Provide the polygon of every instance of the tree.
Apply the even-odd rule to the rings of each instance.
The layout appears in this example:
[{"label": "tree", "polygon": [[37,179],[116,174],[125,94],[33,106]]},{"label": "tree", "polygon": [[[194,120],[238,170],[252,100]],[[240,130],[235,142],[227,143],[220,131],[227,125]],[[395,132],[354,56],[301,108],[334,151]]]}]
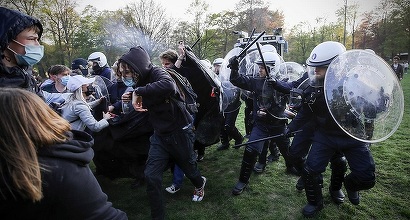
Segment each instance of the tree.
[{"label": "tree", "polygon": [[71,63],[73,51],[72,45],[75,34],[77,32],[79,25],[80,16],[75,10],[76,2],[72,0],[43,0],[43,5],[41,8],[41,14],[40,16],[43,21],[45,32],[45,36],[49,37],[53,41],[55,48],[54,53],[54,57],[57,58],[56,63],[65,64]]},{"label": "tree", "polygon": [[131,47],[139,45],[146,49],[148,53],[151,57],[158,57],[159,53],[166,49],[169,46],[164,44],[164,42],[168,42],[168,37],[172,30],[173,25],[173,20],[167,17],[165,13],[165,9],[159,4],[156,3],[152,0],[142,0],[126,6],[115,19],[113,23],[109,23],[105,27],[110,34],[110,39],[113,42],[118,42],[124,46]]},{"label": "tree", "polygon": [[[357,3],[354,3],[350,5],[346,5],[336,11],[336,14],[338,18],[339,23],[341,24],[345,22],[346,26],[344,28],[349,32],[348,27],[351,26],[350,34],[351,33],[353,34],[356,28],[355,24],[356,24],[357,15],[359,6]],[[349,41],[350,38],[346,35],[346,39],[344,39],[345,45],[346,49],[347,48],[351,45],[352,47],[355,46],[350,44],[355,44],[351,41]],[[352,43],[347,43],[347,42],[351,42]]]}]

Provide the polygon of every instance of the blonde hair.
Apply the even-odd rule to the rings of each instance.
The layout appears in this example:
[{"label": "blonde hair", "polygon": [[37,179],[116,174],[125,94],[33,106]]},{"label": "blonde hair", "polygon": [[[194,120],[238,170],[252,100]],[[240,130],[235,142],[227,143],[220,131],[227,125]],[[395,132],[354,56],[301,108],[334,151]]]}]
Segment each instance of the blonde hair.
[{"label": "blonde hair", "polygon": [[[84,97],[82,87],[82,85],[77,89],[69,96],[67,102],[66,101],[64,105],[68,105],[73,104],[73,101],[78,100],[84,102],[89,108],[91,111],[91,106],[89,106],[89,105]],[[73,107],[72,105],[71,107]]]},{"label": "blonde hair", "polygon": [[[4,199],[9,192],[16,199],[15,193],[24,199],[30,200],[34,202],[40,200],[43,195],[42,191],[41,170],[45,168],[39,163],[37,153],[38,148],[45,147],[57,143],[65,142],[68,138],[68,134],[70,130],[70,124],[53,110],[39,97],[35,94],[28,91],[17,88],[0,88],[0,112],[2,112],[2,119],[0,125],[0,159],[2,180],[7,188],[7,190],[0,189],[0,193]],[[10,183],[4,180],[11,179]]]}]

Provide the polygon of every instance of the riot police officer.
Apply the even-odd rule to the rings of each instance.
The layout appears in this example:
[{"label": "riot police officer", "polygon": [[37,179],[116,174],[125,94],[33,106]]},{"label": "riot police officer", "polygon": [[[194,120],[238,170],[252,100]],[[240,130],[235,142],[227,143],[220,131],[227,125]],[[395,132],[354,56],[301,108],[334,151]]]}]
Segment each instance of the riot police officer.
[{"label": "riot police officer", "polygon": [[321,175],[325,170],[330,158],[338,151],[342,152],[345,156],[349,164],[351,172],[344,179],[344,185],[351,203],[355,205],[360,203],[359,190],[371,189],[375,183],[375,165],[367,143],[355,139],[351,137],[341,129],[332,117],[326,103],[323,84],[328,65],[339,55],[346,50],[344,46],[338,42],[328,41],[320,44],[315,47],[307,60],[309,79],[309,85],[303,93],[302,96],[303,103],[299,112],[303,117],[292,121],[289,125],[286,133],[300,129],[307,121],[313,120],[316,126],[312,139],[312,145],[302,171],[302,178],[305,184],[305,191],[308,204],[303,208],[302,213],[305,217],[314,217],[323,207],[323,200],[321,182]]},{"label": "riot police officer", "polygon": [[[262,91],[266,83],[267,76],[274,75],[279,72],[279,66],[282,61],[279,55],[274,52],[266,52],[262,54],[267,68],[265,69],[263,64],[259,60],[259,72],[254,74],[254,76],[240,74],[238,73],[239,65],[236,55],[229,60],[229,68],[231,68],[230,80],[232,84],[242,89],[247,90],[252,92],[253,104],[253,113],[254,125],[248,141],[249,142],[277,134],[281,134],[286,128],[287,119],[284,118],[274,117],[282,114],[287,101],[283,93],[271,91],[268,94]],[[233,196],[241,194],[249,182],[250,176],[254,167],[257,157],[262,151],[264,143],[265,142],[261,141],[246,145],[244,153],[238,182],[235,185],[232,191]],[[273,139],[287,162],[287,153],[290,142],[288,138],[282,136]],[[269,99],[269,103],[275,102],[275,104],[270,106],[263,106],[265,99],[267,95]],[[284,104],[280,106],[277,102]]]}]

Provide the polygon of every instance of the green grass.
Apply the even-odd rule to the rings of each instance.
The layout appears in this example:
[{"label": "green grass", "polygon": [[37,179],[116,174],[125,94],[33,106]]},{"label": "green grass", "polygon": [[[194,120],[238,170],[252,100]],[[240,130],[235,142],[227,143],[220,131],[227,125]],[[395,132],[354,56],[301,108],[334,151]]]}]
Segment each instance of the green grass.
[{"label": "green grass", "polygon": [[[185,178],[183,188],[177,193],[173,195],[169,194],[164,190],[163,196],[166,202],[167,219],[174,219],[178,220],[187,219],[303,219],[301,208],[306,204],[305,192],[298,192],[295,188],[297,177],[286,174],[283,158],[276,162],[268,164],[266,171],[262,174],[253,174],[249,187],[241,196],[231,196],[231,190],[238,178],[243,151],[243,147],[238,150],[232,149],[220,152],[216,150],[216,146],[211,146],[206,149],[205,160],[199,164],[200,172],[208,178],[205,190],[205,199],[200,203],[191,202],[191,195],[193,191],[193,187],[189,180]],[[325,207],[315,219],[410,219],[410,159],[409,141],[410,121],[409,111],[410,87],[410,73],[401,82],[405,96],[405,103],[404,118],[397,132],[386,141],[372,145],[371,149],[376,163],[377,182],[374,188],[361,192],[361,202],[358,206],[354,206],[348,201],[340,205],[336,205],[331,202],[327,189],[329,185],[329,168],[324,174],[324,199]],[[130,189],[131,179],[117,179],[112,181],[102,177],[97,178],[103,189],[108,195],[113,206],[126,212],[130,220],[139,219],[150,219],[150,209],[146,192],[144,187],[135,190]],[[171,184],[172,178],[170,171],[165,171],[163,182],[163,188]],[[243,120],[243,110],[237,120],[237,127],[244,133]]]}]

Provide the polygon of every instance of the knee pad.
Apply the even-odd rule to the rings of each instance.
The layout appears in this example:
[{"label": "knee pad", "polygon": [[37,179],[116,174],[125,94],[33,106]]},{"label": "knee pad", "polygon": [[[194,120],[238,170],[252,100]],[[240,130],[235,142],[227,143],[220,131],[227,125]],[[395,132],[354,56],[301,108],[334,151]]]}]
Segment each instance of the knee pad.
[{"label": "knee pad", "polygon": [[347,170],[347,161],[345,157],[343,156],[339,156],[337,157],[332,157],[331,162],[330,160],[331,165],[332,166],[330,166],[333,172],[346,172]]},{"label": "knee pad", "polygon": [[344,182],[345,188],[350,190],[353,191],[365,190],[370,189],[374,187],[376,181],[374,175],[372,179],[364,180],[363,180],[356,178],[351,174],[350,174],[346,176]]}]

